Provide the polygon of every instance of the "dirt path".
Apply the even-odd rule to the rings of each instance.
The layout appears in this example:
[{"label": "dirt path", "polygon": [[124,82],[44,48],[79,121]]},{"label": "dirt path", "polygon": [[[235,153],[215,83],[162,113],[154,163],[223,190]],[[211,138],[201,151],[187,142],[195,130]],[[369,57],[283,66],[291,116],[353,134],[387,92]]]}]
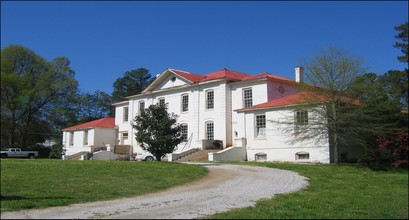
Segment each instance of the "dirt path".
[{"label": "dirt path", "polygon": [[209,174],[205,177],[199,180],[175,187],[165,191],[129,198],[64,206],[44,209],[26,210],[15,212],[9,212],[1,213],[1,219],[11,219],[15,218],[22,219],[60,219],[111,218],[116,219],[120,218],[131,219],[188,219],[199,218],[219,212],[227,211],[232,208],[241,208],[255,205],[256,201],[265,198],[271,198],[277,194],[294,192],[306,187],[308,183],[306,178],[299,175],[295,172],[262,167],[242,166],[219,164],[201,164],[209,169]]}]

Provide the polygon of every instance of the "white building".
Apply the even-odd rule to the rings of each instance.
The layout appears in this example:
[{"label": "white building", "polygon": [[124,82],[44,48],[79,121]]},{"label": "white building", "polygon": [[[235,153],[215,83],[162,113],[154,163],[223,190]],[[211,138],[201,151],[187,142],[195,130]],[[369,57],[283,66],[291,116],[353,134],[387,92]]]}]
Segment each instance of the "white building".
[{"label": "white building", "polygon": [[65,152],[65,158],[78,154],[86,153],[87,152],[91,153],[96,151],[100,149],[105,150],[107,145],[115,145],[117,138],[117,130],[115,124],[115,120],[112,116],[99,119],[63,129],[63,141],[62,141]]},{"label": "white building", "polygon": [[303,162],[313,162],[330,163],[330,148],[328,139],[317,140],[315,144],[307,143],[288,144],[284,139],[284,134],[272,124],[268,122],[284,115],[308,117],[315,117],[311,114],[294,112],[293,106],[303,102],[300,98],[300,91],[297,87],[298,82],[302,82],[303,75],[302,67],[295,67],[295,81],[290,79],[267,73],[251,75],[226,69],[203,75],[172,69],[168,69],[158,75],[154,81],[140,94],[127,97],[127,101],[115,103],[115,124],[118,129],[118,139],[116,143],[133,146],[133,152],[141,153],[143,151],[136,142],[131,122],[140,112],[151,104],[166,103],[169,111],[179,115],[179,122],[182,126],[186,141],[179,145],[175,152],[178,153],[195,148],[203,150],[213,146],[216,140],[222,141],[221,152],[209,153],[209,161],[247,160]]}]

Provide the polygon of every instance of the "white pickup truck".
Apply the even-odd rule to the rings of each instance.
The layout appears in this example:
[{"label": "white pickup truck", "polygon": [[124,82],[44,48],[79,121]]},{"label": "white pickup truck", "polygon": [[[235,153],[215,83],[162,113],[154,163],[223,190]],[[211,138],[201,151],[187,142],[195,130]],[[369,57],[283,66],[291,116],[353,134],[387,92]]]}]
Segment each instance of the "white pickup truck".
[{"label": "white pickup truck", "polygon": [[19,148],[4,148],[6,149],[1,149],[1,158],[13,157],[28,158],[33,159],[38,156],[38,151],[23,151]]}]

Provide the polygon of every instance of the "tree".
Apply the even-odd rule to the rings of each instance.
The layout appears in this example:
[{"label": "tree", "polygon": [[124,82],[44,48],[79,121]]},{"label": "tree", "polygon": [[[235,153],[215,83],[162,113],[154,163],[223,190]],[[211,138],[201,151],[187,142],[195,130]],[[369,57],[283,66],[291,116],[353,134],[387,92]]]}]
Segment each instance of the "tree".
[{"label": "tree", "polygon": [[[332,150],[331,153],[334,163],[339,165],[341,157],[341,149],[347,145],[360,146],[368,145],[368,138],[375,141],[374,137],[387,131],[389,125],[384,124],[384,120],[382,106],[375,108],[360,100],[367,93],[351,92],[351,85],[355,83],[366,70],[363,66],[363,62],[360,58],[353,56],[347,51],[334,47],[331,47],[323,49],[309,59],[305,59],[300,63],[304,68],[305,83],[297,84],[304,95],[303,104],[293,107],[297,114],[295,121],[294,116],[282,118],[276,122],[288,137],[288,141],[293,143],[296,142],[317,141],[328,140]],[[309,117],[305,123],[298,123],[298,121],[303,122],[302,115]],[[360,87],[356,83],[356,87],[363,91],[367,91],[368,89]],[[363,79],[366,82],[372,80],[371,76]],[[363,85],[373,85],[369,83]]]},{"label": "tree", "polygon": [[112,99],[110,95],[102,91],[98,90],[93,93],[82,93],[78,94],[78,103],[77,110],[78,118],[79,122],[85,122],[95,120],[104,117],[113,115]]},{"label": "tree", "polygon": [[75,73],[69,68],[70,61],[64,57],[58,57],[50,62],[48,62],[31,50],[18,45],[12,45],[1,50],[1,117],[2,127],[5,126],[5,129],[2,128],[1,137],[2,140],[8,139],[8,144],[11,145],[18,143],[25,146],[28,139],[27,134],[31,132],[33,128],[31,126],[39,121],[47,121],[44,117],[44,110],[53,102],[64,97],[72,91],[76,90],[78,84],[74,77]]},{"label": "tree", "polygon": [[140,143],[141,148],[148,151],[154,155],[159,162],[166,153],[172,153],[175,149],[178,144],[181,143],[182,139],[180,131],[180,126],[177,122],[177,118],[178,116],[173,113],[169,114],[165,105],[156,104],[149,106],[149,108],[142,112],[134,118],[132,125],[136,132],[136,141]]},{"label": "tree", "polygon": [[148,70],[144,68],[139,68],[134,70],[128,71],[123,74],[123,77],[117,78],[113,85],[114,89],[112,93],[112,98],[114,102],[123,101],[127,96],[134,95],[141,93],[152,81],[151,76]]},{"label": "tree", "polygon": [[399,39],[403,42],[396,42],[394,46],[394,47],[399,48],[400,48],[403,54],[402,56],[398,56],[397,58],[399,61],[408,63],[408,38],[409,40],[408,29],[409,27],[408,22],[405,23],[398,26],[395,26],[395,30],[397,31],[401,31],[396,35],[395,34],[395,38]]}]

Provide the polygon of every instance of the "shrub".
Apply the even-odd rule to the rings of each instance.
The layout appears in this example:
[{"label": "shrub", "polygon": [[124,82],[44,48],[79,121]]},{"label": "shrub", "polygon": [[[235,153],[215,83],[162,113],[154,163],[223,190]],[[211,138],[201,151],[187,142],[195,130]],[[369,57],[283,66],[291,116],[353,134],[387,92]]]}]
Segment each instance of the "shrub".
[{"label": "shrub", "polygon": [[382,137],[377,140],[379,148],[382,149],[390,149],[392,154],[393,163],[392,163],[395,168],[408,168],[408,158],[409,146],[408,142],[409,138],[408,131],[395,131],[390,134],[390,135],[386,137]]}]

